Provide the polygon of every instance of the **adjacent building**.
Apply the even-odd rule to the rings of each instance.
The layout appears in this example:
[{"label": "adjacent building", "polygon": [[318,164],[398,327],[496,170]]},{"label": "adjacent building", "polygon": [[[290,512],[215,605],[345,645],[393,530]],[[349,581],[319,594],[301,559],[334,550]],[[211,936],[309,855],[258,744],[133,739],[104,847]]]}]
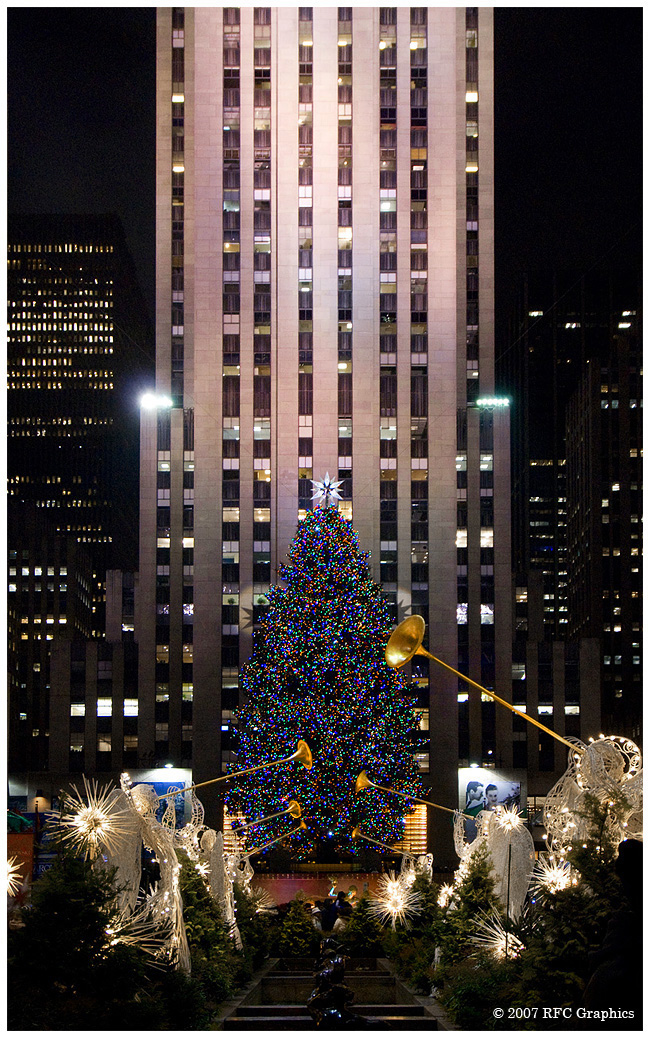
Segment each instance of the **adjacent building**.
[{"label": "adjacent building", "polygon": [[[606,731],[641,741],[642,516],[641,365],[641,292],[639,274],[632,270],[595,270],[585,273],[572,271],[534,272],[523,277],[501,366],[500,380],[512,396],[513,561],[515,580],[514,704],[520,677],[536,682],[544,694],[538,709],[555,715],[553,727],[561,732],[562,707],[567,715],[565,733],[586,739]],[[550,662],[561,654],[580,662],[580,692],[556,703],[550,683]],[[530,788],[544,786],[542,773],[534,780],[536,754],[528,756]],[[539,761],[555,762],[541,741]]]},{"label": "adjacent building", "polygon": [[138,499],[139,397],[153,381],[153,336],[119,221],[112,216],[10,216],[8,223],[8,397],[8,596],[10,624],[8,659],[9,685],[9,763],[11,778],[29,793],[27,776],[40,777],[35,786],[42,787],[55,758],[69,754],[69,732],[62,735],[51,726],[52,650],[64,640],[99,640],[106,634],[106,568],[136,566],[138,549]]},{"label": "adjacent building", "polygon": [[[102,601],[106,568],[113,566],[136,568],[137,556],[138,479],[138,400],[152,380],[153,336],[119,221],[112,216],[10,216],[8,224],[8,480],[10,529],[23,530],[25,509],[32,514],[35,525],[53,535],[71,536],[89,548],[99,587],[98,601]],[[102,631],[98,612],[95,634]]]}]

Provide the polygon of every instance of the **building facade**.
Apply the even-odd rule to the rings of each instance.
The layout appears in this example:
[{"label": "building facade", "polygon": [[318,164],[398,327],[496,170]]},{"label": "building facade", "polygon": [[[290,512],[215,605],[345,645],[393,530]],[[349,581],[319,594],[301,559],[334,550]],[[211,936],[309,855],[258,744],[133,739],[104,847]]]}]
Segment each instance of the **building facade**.
[{"label": "building facade", "polygon": [[[194,781],[218,776],[231,753],[229,730],[238,700],[238,669],[252,651],[252,635],[300,518],[311,507],[312,483],[328,473],[342,481],[341,509],[354,525],[398,621],[413,611],[425,616],[430,650],[490,688],[509,688],[511,677],[509,419],[494,387],[492,13],[489,8],[162,8],[158,14],[156,402],[141,413],[141,541],[137,611],[141,750],[180,763],[190,736]],[[438,802],[456,807],[458,763],[489,761],[500,742],[505,766],[512,764],[513,724],[509,714],[464,693],[456,677],[422,664],[416,670],[426,739],[421,764]],[[430,838],[439,856],[453,860],[448,822],[432,816]],[[215,788],[204,789],[207,813],[219,811]]]}]

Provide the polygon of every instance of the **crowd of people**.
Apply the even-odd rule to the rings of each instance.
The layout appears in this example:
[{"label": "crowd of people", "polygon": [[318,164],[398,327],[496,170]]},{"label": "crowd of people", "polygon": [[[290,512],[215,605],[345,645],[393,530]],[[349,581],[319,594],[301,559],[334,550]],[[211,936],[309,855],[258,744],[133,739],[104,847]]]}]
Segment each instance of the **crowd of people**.
[{"label": "crowd of people", "polygon": [[328,897],[321,900],[314,900],[311,904],[311,910],[313,926],[319,931],[327,931],[336,934],[344,930],[352,913],[355,896],[349,893],[348,895],[343,891],[339,891],[336,898]]}]

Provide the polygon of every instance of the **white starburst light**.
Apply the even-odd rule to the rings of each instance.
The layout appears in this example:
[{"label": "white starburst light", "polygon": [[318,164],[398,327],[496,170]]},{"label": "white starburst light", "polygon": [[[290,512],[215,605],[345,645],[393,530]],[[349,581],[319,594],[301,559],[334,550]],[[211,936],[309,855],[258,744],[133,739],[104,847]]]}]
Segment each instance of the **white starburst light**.
[{"label": "white starburst light", "polygon": [[7,891],[8,895],[13,897],[19,890],[21,881],[21,868],[25,863],[18,862],[16,857],[13,856],[7,860]]},{"label": "white starburst light", "polygon": [[442,908],[446,908],[455,892],[454,886],[448,884],[444,884],[439,891],[437,899],[437,904]]},{"label": "white starburst light", "polygon": [[421,907],[422,901],[420,894],[414,892],[404,887],[400,878],[396,878],[392,872],[379,878],[376,897],[370,900],[371,912],[383,922],[390,921],[395,929],[396,919],[401,923],[406,923],[409,918],[417,914]]},{"label": "white starburst light", "polygon": [[477,922],[477,932],[472,941],[475,946],[489,951],[498,959],[516,959],[524,949],[523,943],[514,935],[507,930],[499,914],[494,909],[490,914],[482,913]]},{"label": "white starburst light", "polygon": [[85,796],[80,793],[75,785],[70,785],[75,795],[65,800],[65,812],[61,817],[56,813],[48,813],[49,826],[74,848],[92,859],[96,858],[102,848],[112,852],[117,851],[124,837],[128,835],[128,814],[119,803],[119,791],[108,785],[101,788],[95,780],[89,781],[84,777]]}]

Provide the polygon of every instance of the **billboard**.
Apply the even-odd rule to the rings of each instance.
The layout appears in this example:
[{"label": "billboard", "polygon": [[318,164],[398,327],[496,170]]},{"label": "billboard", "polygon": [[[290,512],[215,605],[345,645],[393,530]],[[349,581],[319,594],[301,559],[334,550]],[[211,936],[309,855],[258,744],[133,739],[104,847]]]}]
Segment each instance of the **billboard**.
[{"label": "billboard", "polygon": [[[508,808],[517,808],[519,812],[526,807],[526,792],[522,787],[520,780],[511,775],[491,769],[475,766],[458,769],[459,795],[459,808],[467,816],[475,817],[480,811],[494,809],[498,804]],[[476,827],[471,818],[465,820],[466,839],[472,841],[476,835]]]}]

